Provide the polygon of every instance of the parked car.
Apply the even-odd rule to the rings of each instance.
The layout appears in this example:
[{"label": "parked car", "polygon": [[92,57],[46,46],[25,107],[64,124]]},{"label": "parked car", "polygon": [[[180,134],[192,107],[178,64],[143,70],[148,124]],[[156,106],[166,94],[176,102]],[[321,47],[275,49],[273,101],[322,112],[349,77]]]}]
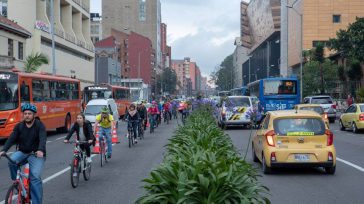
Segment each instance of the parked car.
[{"label": "parked car", "polygon": [[115,103],[114,99],[93,99],[87,103],[84,113],[85,114],[85,118],[89,121],[94,125],[96,119],[96,115],[100,114],[101,108],[105,106],[107,106],[109,109],[109,113],[113,116],[114,120],[116,123],[116,127],[118,127],[119,122],[119,118],[120,118],[116,103]]},{"label": "parked car", "polygon": [[329,122],[327,113],[325,113],[323,108],[318,104],[297,104],[299,105],[295,105],[294,109],[301,110],[306,110],[313,111],[321,115],[324,121],[328,128],[329,126]]},{"label": "parked car", "polygon": [[309,96],[304,98],[304,103],[307,104],[319,104],[324,110],[326,114],[327,112],[328,119],[330,123],[334,123],[336,119],[336,105],[334,104],[332,99],[331,96],[325,95],[320,95],[316,96]]},{"label": "parked car", "polygon": [[350,128],[355,133],[360,132],[358,131],[364,129],[364,104],[352,104],[349,108],[345,110],[345,111],[340,117],[339,124],[340,122],[340,129],[344,131],[346,128]]},{"label": "parked car", "polygon": [[334,174],[336,169],[336,151],[333,142],[333,134],[330,130],[326,129],[325,123],[320,115],[312,111],[306,111],[302,110],[298,111],[294,110],[285,110],[283,111],[276,111],[268,112],[258,131],[254,135],[252,143],[252,156],[254,162],[261,162],[263,173],[271,173],[274,168],[283,167],[323,167],[327,174]]},{"label": "parked car", "polygon": [[218,120],[218,125],[224,128],[228,126],[235,125],[233,126],[240,125],[244,127],[251,125],[251,119],[249,114],[248,114],[250,110],[252,110],[256,105],[257,107],[259,102],[258,99],[259,98],[247,96],[228,96],[227,98],[222,101],[219,109]]}]

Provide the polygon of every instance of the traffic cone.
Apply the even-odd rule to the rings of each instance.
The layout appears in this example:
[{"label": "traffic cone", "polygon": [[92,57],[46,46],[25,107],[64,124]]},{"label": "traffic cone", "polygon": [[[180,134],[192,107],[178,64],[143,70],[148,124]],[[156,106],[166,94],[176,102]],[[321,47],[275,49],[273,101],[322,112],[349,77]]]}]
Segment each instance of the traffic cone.
[{"label": "traffic cone", "polygon": [[95,145],[92,152],[94,154],[100,154],[100,150],[99,137],[99,127],[96,127],[96,131],[94,132],[96,132],[95,136],[96,140]]},{"label": "traffic cone", "polygon": [[113,124],[112,127],[112,143],[114,144],[116,144],[120,143],[118,139],[116,127],[114,122]]}]

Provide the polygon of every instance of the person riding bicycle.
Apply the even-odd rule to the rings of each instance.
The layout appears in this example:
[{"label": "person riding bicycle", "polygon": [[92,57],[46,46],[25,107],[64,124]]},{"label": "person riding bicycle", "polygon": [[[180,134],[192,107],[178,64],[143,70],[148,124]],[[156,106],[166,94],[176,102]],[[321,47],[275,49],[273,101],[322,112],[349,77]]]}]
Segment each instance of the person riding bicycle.
[{"label": "person riding bicycle", "polygon": [[114,120],[112,115],[110,113],[109,115],[109,110],[107,106],[103,106],[105,107],[101,108],[101,114],[97,115],[96,118],[95,123],[94,132],[96,132],[96,126],[97,128],[99,124],[100,125],[100,129],[99,127],[100,132],[99,137],[100,135],[99,142],[104,137],[106,138],[107,148],[108,150],[107,155],[110,160],[112,154],[112,150],[111,131],[113,120]]},{"label": "person riding bicycle", "polygon": [[[10,149],[12,145],[17,144],[17,151],[12,154],[10,158],[17,163],[22,162],[26,157],[29,164],[30,172],[30,193],[31,199],[33,204],[42,204],[43,192],[41,174],[42,174],[45,161],[46,151],[46,144],[47,136],[45,127],[43,123],[37,118],[35,116],[37,112],[37,108],[34,104],[26,103],[21,106],[21,110],[23,113],[23,121],[18,123],[14,128],[13,131],[0,152],[0,157],[4,154]],[[15,182],[18,168],[17,164],[9,163],[9,167],[12,180]]]},{"label": "person riding bicycle", "polygon": [[145,106],[144,105],[143,101],[142,101],[138,103],[137,110],[141,119],[141,124],[140,124],[143,129],[144,127],[144,130],[146,130],[147,120],[147,110]]},{"label": "person riding bicycle", "polygon": [[134,104],[131,104],[129,107],[129,109],[126,114],[125,117],[125,118],[128,122],[128,130],[131,126],[132,127],[134,135],[134,142],[137,143],[138,132],[138,128],[140,119],[141,119],[139,114]]},{"label": "person riding bicycle", "polygon": [[170,115],[171,117],[170,110],[170,105],[169,101],[168,101],[164,103],[163,106],[163,110],[164,116],[163,114],[164,120],[165,121],[166,121],[168,116],[170,120],[171,119]]},{"label": "person riding bicycle", "polygon": [[92,123],[87,120],[85,120],[85,115],[81,113],[80,112],[77,116],[76,121],[72,127],[68,134],[64,140],[64,143],[68,143],[74,132],[75,133],[76,131],[77,140],[80,141],[84,142],[88,141],[88,144],[80,144],[80,148],[84,151],[86,152],[87,159],[86,157],[87,162],[91,163],[92,162],[91,157],[91,153],[90,146],[93,142],[94,141],[94,137],[92,127]]},{"label": "person riding bicycle", "polygon": [[151,123],[150,125],[153,125],[153,127],[156,127],[157,119],[158,113],[159,115],[159,110],[157,104],[157,102],[153,101],[152,102],[152,106],[148,108],[148,114],[150,115]]}]

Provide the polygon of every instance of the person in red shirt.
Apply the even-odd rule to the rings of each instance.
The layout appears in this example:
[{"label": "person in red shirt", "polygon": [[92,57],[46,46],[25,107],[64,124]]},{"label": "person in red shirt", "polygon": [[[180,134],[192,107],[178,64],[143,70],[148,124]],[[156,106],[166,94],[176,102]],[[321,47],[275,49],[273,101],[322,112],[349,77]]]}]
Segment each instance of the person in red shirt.
[{"label": "person in red shirt", "polygon": [[156,126],[156,122],[155,124],[157,117],[158,113],[159,115],[159,110],[156,102],[154,101],[152,101],[152,106],[148,108],[148,113],[150,120],[151,125],[150,123],[150,125],[154,127]]},{"label": "person in red shirt", "polygon": [[352,105],[354,103],[353,96],[352,98],[351,94],[349,94],[347,99],[347,103],[348,107]]},{"label": "person in red shirt", "polygon": [[164,115],[163,113],[164,121],[165,123],[167,119],[167,117],[169,117],[168,119],[171,120],[171,116],[170,103],[169,101],[168,101],[163,104],[163,109]]}]

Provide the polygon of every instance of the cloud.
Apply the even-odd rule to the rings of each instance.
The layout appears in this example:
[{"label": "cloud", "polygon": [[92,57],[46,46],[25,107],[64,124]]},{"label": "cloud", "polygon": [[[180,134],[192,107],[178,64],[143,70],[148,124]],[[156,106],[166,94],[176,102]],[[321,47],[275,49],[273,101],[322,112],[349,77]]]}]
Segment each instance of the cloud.
[{"label": "cloud", "polygon": [[240,0],[230,0],[228,1],[218,0],[161,0],[162,6],[162,21],[167,24],[168,42],[172,47],[172,59],[182,59],[185,57],[191,57],[192,60],[196,61],[204,75],[208,75],[214,70],[216,66],[220,64],[226,56],[230,55],[234,50],[234,43],[235,37],[240,37]]}]

